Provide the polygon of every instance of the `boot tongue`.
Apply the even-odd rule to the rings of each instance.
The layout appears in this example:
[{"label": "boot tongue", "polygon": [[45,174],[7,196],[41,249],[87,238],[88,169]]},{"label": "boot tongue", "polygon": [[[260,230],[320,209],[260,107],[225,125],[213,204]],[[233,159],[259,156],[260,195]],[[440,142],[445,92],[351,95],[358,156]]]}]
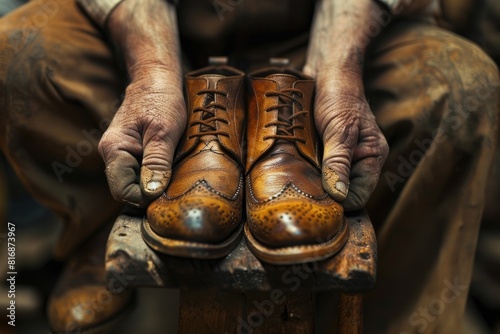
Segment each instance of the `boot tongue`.
[{"label": "boot tongue", "polygon": [[220,78],[224,78],[224,76],[223,75],[215,74],[203,74],[205,75],[200,75],[199,78],[204,78],[208,79],[208,88],[211,89],[215,88],[215,84]]},{"label": "boot tongue", "polygon": [[274,74],[267,76],[268,79],[272,79],[278,83],[278,89],[282,90],[283,89],[289,88],[293,88],[293,84],[298,80],[298,78],[292,75],[288,74]]}]

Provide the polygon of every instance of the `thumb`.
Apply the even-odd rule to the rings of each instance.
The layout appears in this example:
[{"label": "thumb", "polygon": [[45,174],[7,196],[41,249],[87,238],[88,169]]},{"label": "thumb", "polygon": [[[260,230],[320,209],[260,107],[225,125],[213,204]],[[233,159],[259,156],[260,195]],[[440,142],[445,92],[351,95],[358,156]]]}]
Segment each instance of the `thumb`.
[{"label": "thumb", "polygon": [[358,135],[358,130],[356,126],[350,126],[350,127],[333,130],[332,127],[327,128],[324,135],[324,149],[322,167],[322,181],[323,187],[335,201],[341,202],[345,200],[348,194],[349,188],[349,181],[351,162]]},{"label": "thumb", "polygon": [[141,173],[140,178],[141,190],[144,195],[150,198],[156,198],[160,196],[166,188],[170,180],[171,174],[171,170],[165,171],[150,170],[147,166],[141,166]]},{"label": "thumb", "polygon": [[332,198],[339,202],[341,202],[345,200],[347,196],[349,187],[349,182],[347,177],[345,177],[345,173],[339,172],[337,170],[342,170],[344,166],[335,166],[335,164],[330,164],[328,165],[324,164],[322,168],[323,176],[322,183],[323,187]]},{"label": "thumb", "polygon": [[170,180],[172,172],[172,164],[175,148],[175,144],[170,140],[161,138],[156,135],[144,146],[141,171],[140,176],[140,182],[141,190],[146,197],[151,198],[157,198],[164,192]]}]

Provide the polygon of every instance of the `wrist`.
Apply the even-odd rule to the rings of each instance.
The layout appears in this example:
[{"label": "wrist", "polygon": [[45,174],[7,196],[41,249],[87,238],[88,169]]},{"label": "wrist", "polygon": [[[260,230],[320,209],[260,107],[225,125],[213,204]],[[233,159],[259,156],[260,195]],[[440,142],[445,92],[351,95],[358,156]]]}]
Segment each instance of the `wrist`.
[{"label": "wrist", "polygon": [[178,72],[174,72],[170,70],[159,68],[155,66],[153,67],[145,67],[141,70],[137,69],[137,74],[133,77],[128,86],[126,91],[126,95],[166,94],[183,97],[182,75]]},{"label": "wrist", "polygon": [[175,6],[169,2],[154,0],[127,0],[119,4],[110,15],[107,26],[109,35],[123,58],[131,82],[158,78],[164,76],[175,79],[181,74],[180,47],[176,17]]},{"label": "wrist", "polygon": [[373,38],[380,33],[384,25],[378,20],[381,9],[379,4],[373,0],[359,0],[355,1],[335,0],[320,0],[318,5],[311,35],[311,41],[304,71],[314,77],[321,75],[325,68],[331,68],[362,75],[366,49]]},{"label": "wrist", "polygon": [[169,61],[165,59],[158,59],[150,57],[143,57],[145,58],[137,59],[132,65],[128,66],[128,70],[129,78],[131,83],[138,82],[163,82],[166,84],[182,84],[182,72],[181,65],[177,62],[173,61]]},{"label": "wrist", "polygon": [[307,67],[313,68],[314,73],[313,77],[317,79],[337,77],[348,77],[352,80],[356,79],[361,81],[362,80],[364,65],[364,54],[359,48],[352,48],[348,49],[342,49],[337,52],[333,51],[326,51],[330,56],[316,58],[314,63],[310,66],[309,61],[306,66]]},{"label": "wrist", "polygon": [[364,86],[362,73],[344,68],[336,68],[332,67],[323,69],[319,72],[316,81],[316,92],[317,96],[326,96],[335,97],[344,96],[364,100],[365,98]]}]

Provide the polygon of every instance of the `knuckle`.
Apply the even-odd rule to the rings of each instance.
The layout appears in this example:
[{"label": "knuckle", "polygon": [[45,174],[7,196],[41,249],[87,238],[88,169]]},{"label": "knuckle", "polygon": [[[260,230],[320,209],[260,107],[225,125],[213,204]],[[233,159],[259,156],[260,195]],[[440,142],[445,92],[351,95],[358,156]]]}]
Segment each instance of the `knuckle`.
[{"label": "knuckle", "polygon": [[[324,142],[329,144],[344,144],[346,151],[350,147],[354,146],[358,139],[359,131],[359,118],[355,117],[339,117],[328,122],[324,131],[323,136]],[[332,145],[337,146],[339,145]]]},{"label": "knuckle", "polygon": [[112,196],[114,200],[118,202],[122,202],[123,198],[120,196],[121,192],[121,191],[118,190],[111,187],[110,186],[110,191]]},{"label": "knuckle", "polygon": [[365,205],[367,201],[368,198],[363,198],[361,194],[360,196],[356,190],[354,190],[350,189],[350,190],[347,197],[345,202],[344,203],[344,209],[347,211],[351,211],[358,210],[362,209]]},{"label": "knuckle", "polygon": [[351,162],[350,160],[350,156],[346,154],[339,154],[339,155],[328,157],[323,160],[323,169],[325,169],[332,170],[341,175],[345,178],[349,178],[350,172],[350,166]]},{"label": "knuckle", "polygon": [[387,140],[386,141],[385,137],[382,137],[381,140],[380,146],[380,150],[381,156],[382,156],[384,160],[388,157],[390,150]]},{"label": "knuckle", "polygon": [[333,96],[329,97],[325,97],[319,102],[317,102],[317,106],[315,112],[316,123],[320,134],[331,131],[332,127],[340,129],[347,125],[355,126],[359,126],[360,119],[358,109],[359,103],[352,103],[344,99],[338,99]]},{"label": "knuckle", "polygon": [[115,147],[116,143],[122,142],[121,133],[111,128],[108,128],[108,129],[103,135],[100,140],[98,145],[98,149],[102,157],[106,159],[113,150]]}]

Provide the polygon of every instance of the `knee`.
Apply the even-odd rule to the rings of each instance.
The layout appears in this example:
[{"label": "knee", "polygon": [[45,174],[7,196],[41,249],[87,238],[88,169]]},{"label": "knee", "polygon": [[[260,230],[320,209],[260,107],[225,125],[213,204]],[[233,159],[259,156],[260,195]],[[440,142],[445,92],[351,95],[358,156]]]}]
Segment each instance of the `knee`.
[{"label": "knee", "polygon": [[[485,116],[490,117],[495,116],[498,112],[498,97],[500,88],[499,69],[495,63],[485,52],[475,45],[466,41],[460,51],[465,59],[463,62],[456,65],[458,77],[453,77],[449,78],[450,82],[454,84],[457,93],[463,93],[452,100],[455,104],[458,103],[460,108],[466,112],[478,117]],[[489,115],[482,111],[494,111],[493,115]],[[452,57],[449,61],[453,61]]]},{"label": "knee", "polygon": [[40,50],[44,50],[41,36],[34,31],[23,30],[23,27],[15,27],[10,21],[10,17],[5,17],[0,24],[0,101],[1,106],[0,110],[2,121],[0,124],[0,146],[4,149],[10,150],[8,146],[20,135],[11,129],[18,128],[17,124],[22,124],[26,119],[31,118],[34,112],[32,105],[33,97],[38,90],[34,88],[41,86],[40,81],[43,80],[44,74],[43,67],[45,67],[43,59],[44,55]]},{"label": "knee", "polygon": [[471,151],[477,149],[479,145],[490,144],[496,141],[498,122],[500,81],[498,67],[487,54],[474,44],[457,37],[450,42],[441,44],[440,55],[436,58],[441,61],[438,66],[439,70],[437,75],[446,82],[444,91],[445,101],[442,105],[442,117],[436,130],[437,137],[451,139],[454,146],[462,150]]},{"label": "knee", "polygon": [[0,88],[3,93],[0,96],[0,102],[3,106],[2,111],[2,117],[6,126],[14,126],[17,124],[22,123],[36,114],[38,110],[33,103],[36,101],[49,101],[53,97],[54,91],[50,89],[50,80],[52,64],[55,60],[47,50],[46,43],[41,35],[37,34],[30,35],[28,38],[24,38],[21,31],[17,30],[10,30],[7,34],[7,41],[4,40],[0,41]]},{"label": "knee", "polygon": [[32,87],[37,87],[44,83],[51,74],[51,70],[71,55],[67,50],[75,50],[74,46],[67,46],[75,35],[71,25],[71,5],[76,6],[73,1],[63,0],[50,0],[48,1],[33,1],[11,12],[0,21],[0,84],[6,94],[18,94],[26,92],[22,98],[29,97],[27,92],[33,92]]}]

